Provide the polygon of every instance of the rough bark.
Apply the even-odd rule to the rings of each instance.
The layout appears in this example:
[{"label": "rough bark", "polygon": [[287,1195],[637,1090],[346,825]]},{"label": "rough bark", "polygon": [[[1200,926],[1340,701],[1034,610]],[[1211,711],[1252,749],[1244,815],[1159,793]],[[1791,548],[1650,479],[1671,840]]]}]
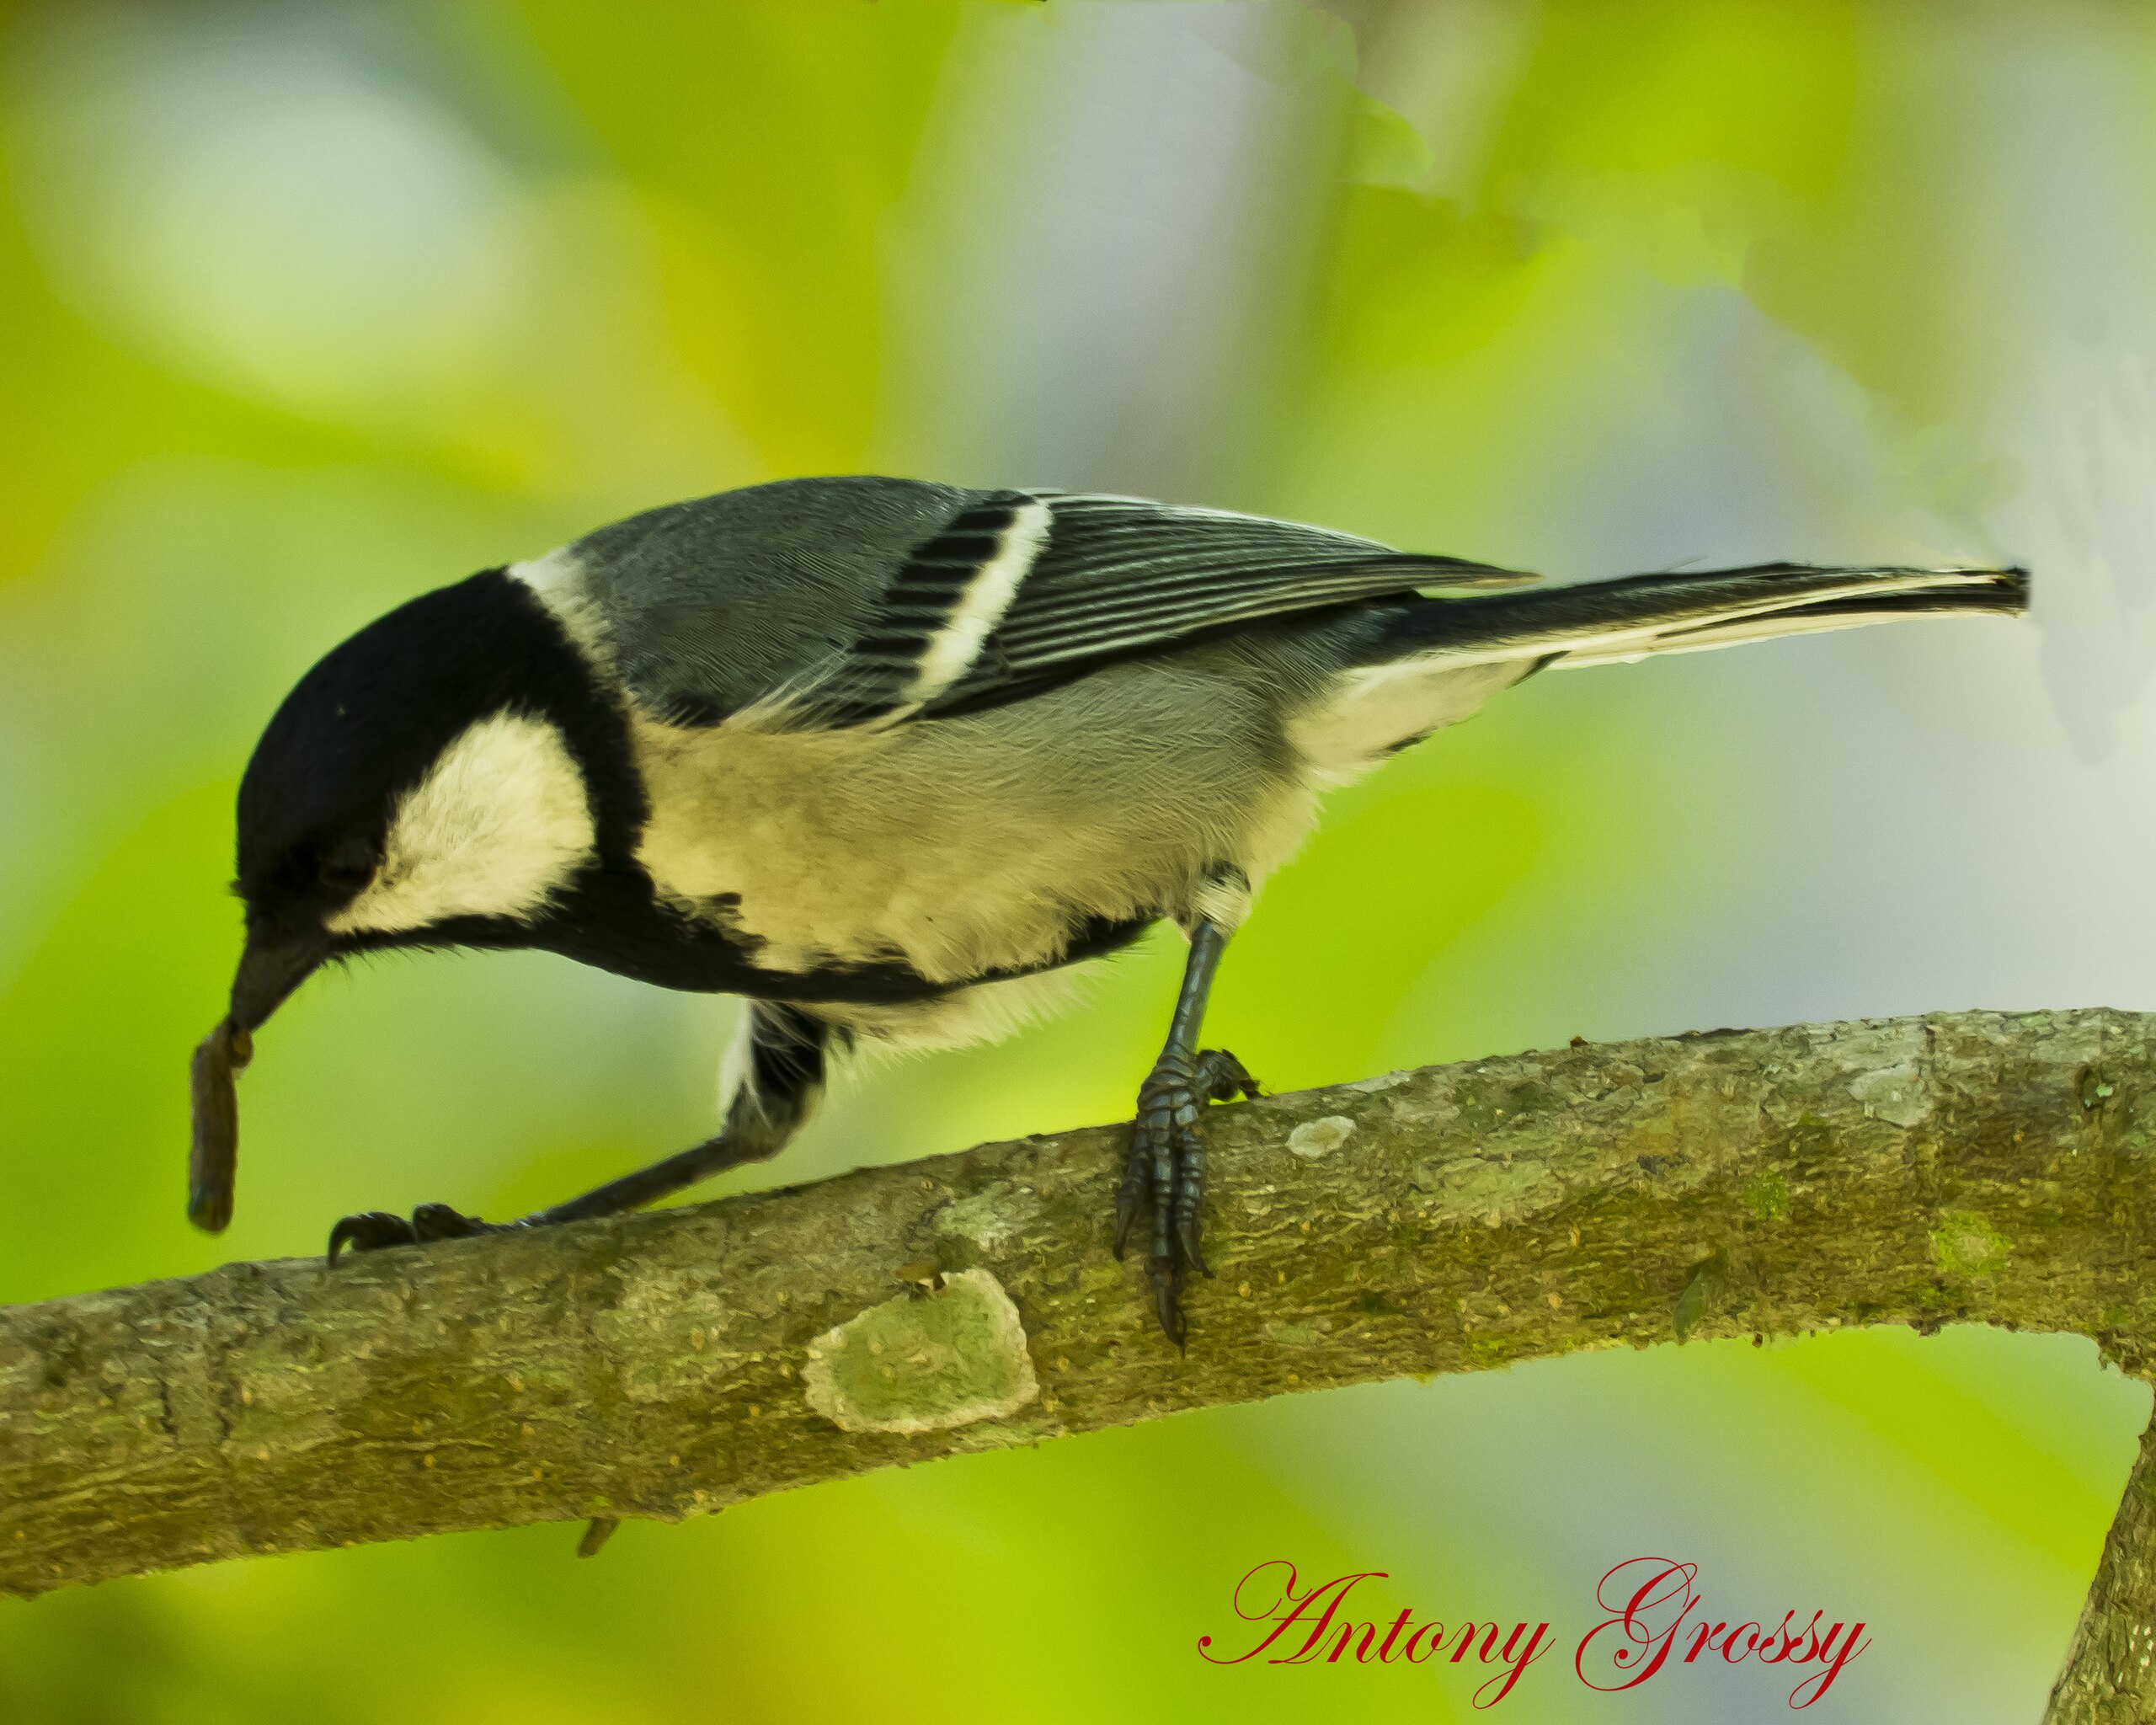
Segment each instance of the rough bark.
[{"label": "rough bark", "polygon": [[2156,1422],[2144,1434],[2097,1572],[2046,1715],[2046,1725],[2143,1725],[2156,1719]]},{"label": "rough bark", "polygon": [[[1482,1370],[1531,1356],[1684,1337],[1963,1321],[2090,1334],[2124,1368],[2148,1374],[2156,1324],[2149,1209],[2156,1193],[2156,1017],[2090,1011],[1854,1023],[1571,1048],[1434,1068],[1212,1111],[1209,1242],[1218,1276],[1192,1289],[1190,1351],[1179,1356],[1152,1324],[1139,1265],[1115,1262],[1106,1241],[1125,1129],[1070,1131],[697,1207],[367,1256],[328,1272],[314,1259],[230,1265],[208,1274],[0,1310],[0,1590],[17,1594],[227,1557],[557,1519],[685,1518],[770,1491],[963,1450],[1027,1443],[1193,1407],[1410,1374]],[[2062,1720],[2136,1719],[2145,1674],[2156,1498],[2145,1450],[2061,1693]]]}]

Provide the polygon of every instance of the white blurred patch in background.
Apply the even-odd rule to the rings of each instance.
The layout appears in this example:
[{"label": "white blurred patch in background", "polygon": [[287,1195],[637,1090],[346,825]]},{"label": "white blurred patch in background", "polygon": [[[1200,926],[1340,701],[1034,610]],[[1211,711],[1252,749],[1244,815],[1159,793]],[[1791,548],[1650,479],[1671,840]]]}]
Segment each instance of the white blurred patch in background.
[{"label": "white blurred patch in background", "polygon": [[372,418],[400,412],[491,348],[514,295],[515,180],[506,167],[447,112],[368,68],[327,19],[306,13],[205,15],[92,10],[51,31],[34,72],[25,202],[55,275],[99,320],[161,349],[205,380],[308,414]]},{"label": "white blurred patch in background", "polygon": [[80,313],[123,344],[205,384],[299,416],[441,452],[496,480],[587,496],[591,519],[748,478],[750,457],[707,395],[685,379],[664,328],[655,238],[645,211],[591,154],[571,117],[533,103],[557,134],[543,161],[514,161],[440,92],[406,74],[417,46],[364,8],[201,9],[93,6],[52,13],[26,29],[13,67],[20,128],[13,180],[28,230],[53,282]]},{"label": "white blurred patch in background", "polygon": [[1279,362],[1310,280],[1338,135],[1352,92],[1343,77],[1310,71],[1310,48],[1325,24],[1288,0],[1232,5],[1100,0],[1080,6],[985,9],[970,16],[953,55],[910,200],[893,227],[897,344],[883,441],[942,478],[1155,494],[1216,504],[1247,452],[1250,424],[1280,384]]}]

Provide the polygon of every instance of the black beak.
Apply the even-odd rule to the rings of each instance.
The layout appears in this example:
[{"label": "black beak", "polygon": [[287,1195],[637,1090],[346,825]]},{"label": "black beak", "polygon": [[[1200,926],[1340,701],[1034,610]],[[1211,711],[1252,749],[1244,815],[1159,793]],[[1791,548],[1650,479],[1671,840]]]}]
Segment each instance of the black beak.
[{"label": "black beak", "polygon": [[238,1130],[235,1076],[252,1059],[252,1033],[329,954],[328,939],[318,932],[273,940],[250,933],[233,983],[230,1012],[195,1050],[191,1068],[193,1130],[188,1212],[190,1221],[207,1232],[219,1233],[228,1225],[232,1213]]}]

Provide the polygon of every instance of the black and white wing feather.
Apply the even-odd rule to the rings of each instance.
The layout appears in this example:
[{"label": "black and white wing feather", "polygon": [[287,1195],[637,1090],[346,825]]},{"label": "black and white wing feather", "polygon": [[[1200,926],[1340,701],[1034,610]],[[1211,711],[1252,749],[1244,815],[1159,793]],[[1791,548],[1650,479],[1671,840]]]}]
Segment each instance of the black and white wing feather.
[{"label": "black and white wing feather", "polygon": [[1428,590],[1518,586],[1535,578],[1446,557],[1413,554],[1331,530],[1225,511],[1180,508],[1124,497],[1014,491],[978,494],[941,531],[916,546],[886,583],[869,624],[787,704],[825,724],[885,723],[979,708],[1104,665],[1271,617]]}]

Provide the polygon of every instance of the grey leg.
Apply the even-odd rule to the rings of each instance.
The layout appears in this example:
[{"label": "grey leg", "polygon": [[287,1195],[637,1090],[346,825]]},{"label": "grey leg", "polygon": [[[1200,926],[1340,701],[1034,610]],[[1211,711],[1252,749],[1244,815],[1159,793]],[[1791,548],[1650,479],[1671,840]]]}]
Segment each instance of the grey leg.
[{"label": "grey leg", "polygon": [[1184,1274],[1189,1268],[1209,1276],[1199,1244],[1199,1213],[1203,1186],[1203,1143],[1197,1126],[1206,1103],[1259,1094],[1259,1086],[1231,1053],[1197,1048],[1207,999],[1229,937],[1227,930],[1212,921],[1200,921],[1192,935],[1191,949],[1163,1053],[1140,1088],[1129,1153],[1117,1206],[1113,1249],[1121,1258],[1138,1210],[1150,1195],[1152,1215],[1152,1238],[1147,1270],[1159,1321],[1168,1338],[1180,1347],[1185,1339],[1181,1298]]},{"label": "grey leg", "polygon": [[328,1247],[331,1264],[346,1247],[359,1251],[587,1219],[639,1208],[738,1165],[769,1158],[782,1151],[803,1124],[822,1092],[831,1036],[829,1026],[789,1007],[759,1001],[750,1005],[747,1072],[731,1101],[723,1131],[706,1141],[574,1199],[507,1225],[488,1224],[440,1204],[422,1205],[409,1220],[380,1210],[345,1216],[333,1227]]}]

